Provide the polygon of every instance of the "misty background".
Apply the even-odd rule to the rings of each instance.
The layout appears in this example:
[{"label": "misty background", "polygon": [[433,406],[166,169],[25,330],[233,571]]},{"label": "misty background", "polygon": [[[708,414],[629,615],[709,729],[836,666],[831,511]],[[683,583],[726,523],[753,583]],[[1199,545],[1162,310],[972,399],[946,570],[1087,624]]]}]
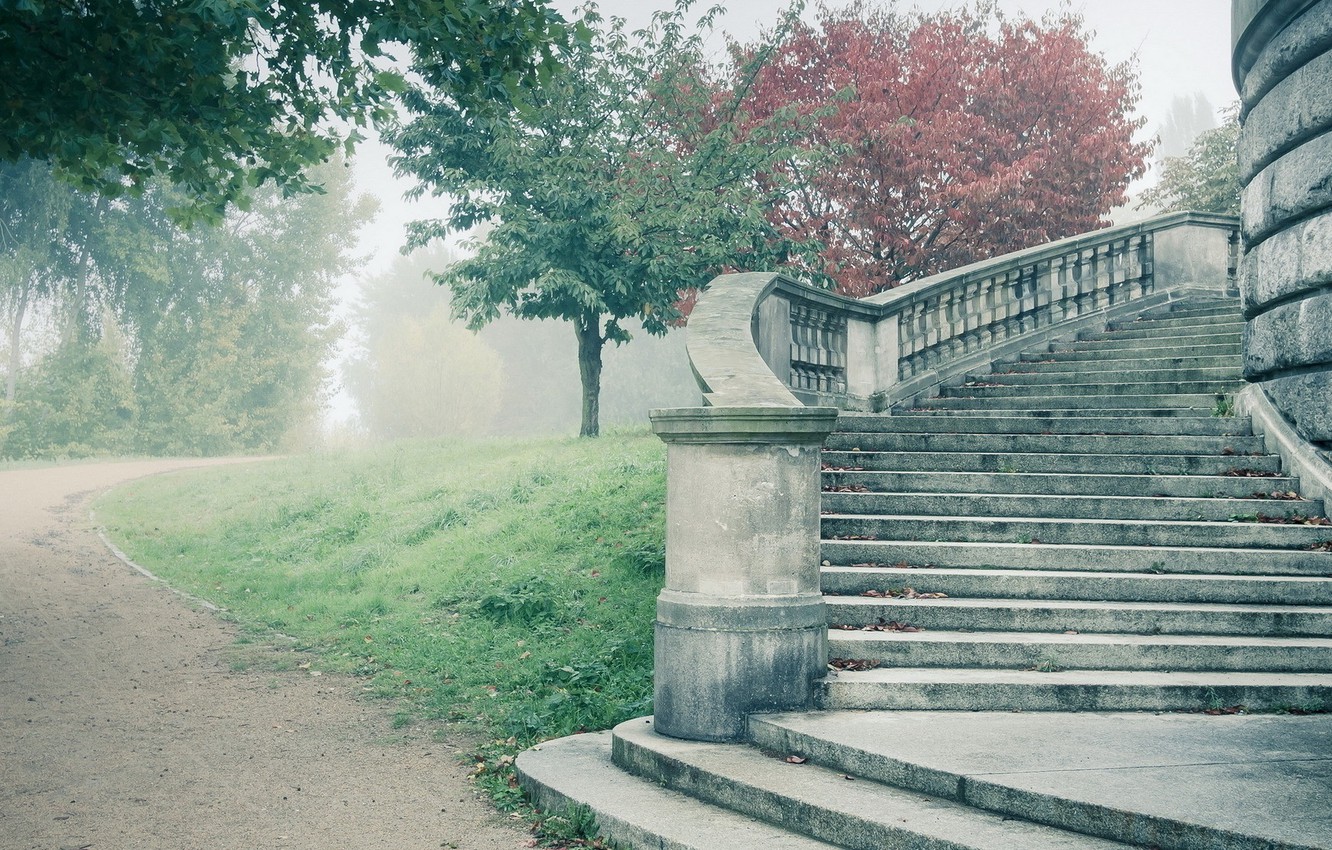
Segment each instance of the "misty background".
[{"label": "misty background", "polygon": [[[336,290],[337,309],[346,329],[331,367],[323,427],[333,439],[358,436],[397,437],[451,434],[574,433],[578,427],[580,398],[574,334],[569,323],[502,318],[475,333],[450,319],[448,292],[425,277],[468,252],[465,238],[453,238],[405,258],[401,253],[408,221],[436,216],[441,199],[404,200],[413,181],[393,175],[389,149],[374,137],[362,144],[351,163],[356,189],[373,197],[379,204],[377,216],[360,231],[358,271],[344,278]],[[1129,193],[1136,196],[1156,182],[1164,158],[1183,155],[1199,133],[1217,126],[1235,95],[1229,74],[1229,4],[1223,0],[1122,0],[1114,3],[1071,3],[1096,34],[1092,45],[1112,63],[1135,59],[1143,87],[1137,113],[1148,120],[1139,137],[1158,141],[1148,173]],[[603,423],[609,427],[644,423],[651,408],[695,405],[700,401],[685,355],[685,330],[654,337],[638,330],[629,344],[606,347],[601,406]],[[708,44],[721,55],[729,38],[749,42],[774,21],[778,6],[765,0],[731,0]],[[600,4],[602,15],[624,17],[632,28],[646,25],[662,3],[609,0]],[[996,4],[1001,11],[1036,18],[1064,7],[1057,3],[1002,0]],[[1116,224],[1136,220],[1154,212],[1131,203],[1113,213]],[[902,3],[928,11],[953,7],[953,2]],[[552,5],[563,14],[575,14],[581,3],[559,0]],[[817,13],[810,7],[803,17],[812,22]]]}]

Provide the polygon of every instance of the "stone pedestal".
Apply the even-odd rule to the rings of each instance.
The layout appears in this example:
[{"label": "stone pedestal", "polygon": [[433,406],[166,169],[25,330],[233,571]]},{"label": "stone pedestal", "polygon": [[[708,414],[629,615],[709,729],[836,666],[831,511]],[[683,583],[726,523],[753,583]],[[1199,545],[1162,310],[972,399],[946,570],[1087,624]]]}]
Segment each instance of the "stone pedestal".
[{"label": "stone pedestal", "polygon": [[696,740],[731,741],[744,739],[748,713],[800,709],[811,705],[812,682],[823,675],[826,663],[826,618],[820,586],[819,537],[820,449],[838,416],[834,408],[776,407],[709,407],[652,411],[653,430],[668,444],[666,585],[658,600],[655,636],[655,730],[666,735]]},{"label": "stone pedestal", "polygon": [[1244,350],[1245,377],[1259,385],[1305,440],[1332,442],[1332,96],[1332,0],[1234,0],[1234,75],[1243,100],[1239,159],[1245,256],[1241,265],[1241,290],[1247,323]]}]

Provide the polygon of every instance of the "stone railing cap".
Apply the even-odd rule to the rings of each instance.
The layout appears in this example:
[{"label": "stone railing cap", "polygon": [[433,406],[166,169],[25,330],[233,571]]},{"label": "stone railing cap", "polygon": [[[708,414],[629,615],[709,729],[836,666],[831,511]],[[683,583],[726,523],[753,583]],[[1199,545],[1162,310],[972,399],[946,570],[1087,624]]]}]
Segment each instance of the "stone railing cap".
[{"label": "stone railing cap", "polygon": [[712,407],[654,409],[650,413],[653,430],[663,441],[686,443],[736,443],[761,444],[819,445],[836,424],[839,411],[834,407],[716,406]]}]

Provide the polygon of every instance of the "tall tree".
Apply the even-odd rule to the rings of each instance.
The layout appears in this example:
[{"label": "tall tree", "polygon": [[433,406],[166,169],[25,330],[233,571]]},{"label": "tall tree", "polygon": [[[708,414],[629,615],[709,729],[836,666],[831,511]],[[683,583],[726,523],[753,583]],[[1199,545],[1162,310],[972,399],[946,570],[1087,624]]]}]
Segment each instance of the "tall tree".
[{"label": "tall tree", "polygon": [[1101,226],[1106,212],[1123,201],[1127,182],[1143,172],[1148,147],[1131,140],[1140,123],[1131,116],[1138,92],[1137,76],[1129,64],[1111,66],[1092,48],[1081,17],[1067,12],[1041,21],[1002,17],[994,3],[981,2],[931,14],[855,3],[841,9],[820,8],[818,26],[801,25],[759,76],[750,106],[757,120],[789,107],[817,119],[807,145],[833,152],[832,162],[813,169],[786,168],[802,187],[774,212],[790,238],[815,238],[825,245],[821,265],[809,271],[830,277],[841,291],[861,297],[940,270]]},{"label": "tall tree", "polygon": [[[650,28],[630,35],[621,20],[589,19],[589,38],[564,55],[564,67],[529,96],[524,109],[506,113],[457,101],[426,68],[426,85],[410,89],[403,100],[417,117],[393,136],[398,170],[419,180],[418,193],[452,198],[445,217],[413,224],[411,241],[416,245],[487,222],[494,225],[474,257],[440,271],[436,279],[452,288],[454,312],[477,328],[506,312],[525,319],[558,318],[572,323],[576,338],[582,395],[581,436],[597,435],[603,346],[630,340],[629,320],[659,335],[681,318],[680,291],[702,286],[722,268],[767,268],[783,262],[794,246],[775,231],[765,214],[784,185],[760,186],[753,176],[795,155],[787,122],[741,123],[745,86],[770,52],[760,48],[738,76],[743,86],[727,91],[706,61],[702,36],[686,34],[687,0],[670,12],[657,13]],[[707,31],[712,17],[706,14],[697,29]]]},{"label": "tall tree", "polygon": [[0,7],[0,162],[26,157],[49,160],[80,185],[112,196],[155,177],[166,177],[187,191],[177,214],[220,218],[226,204],[243,198],[250,187],[270,179],[292,188],[306,188],[305,167],[329,159],[339,142],[338,119],[359,126],[386,118],[402,79],[385,52],[392,43],[407,43],[416,59],[430,63],[434,79],[461,98],[502,99],[533,85],[553,64],[551,48],[570,37],[564,22],[539,0],[319,0],[208,0],[11,0]]},{"label": "tall tree", "polygon": [[1182,156],[1168,158],[1164,161],[1160,182],[1140,196],[1138,207],[1156,208],[1163,211],[1190,210],[1236,215],[1240,213],[1240,183],[1237,151],[1239,138],[1238,103],[1227,109],[1223,125],[1199,134]]}]

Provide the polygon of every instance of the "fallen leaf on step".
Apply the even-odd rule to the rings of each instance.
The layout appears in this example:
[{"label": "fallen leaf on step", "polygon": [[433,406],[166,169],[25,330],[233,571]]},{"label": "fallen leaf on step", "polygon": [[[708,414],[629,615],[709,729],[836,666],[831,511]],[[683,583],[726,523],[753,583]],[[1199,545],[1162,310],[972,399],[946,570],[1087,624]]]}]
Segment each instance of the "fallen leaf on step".
[{"label": "fallen leaf on step", "polygon": [[804,757],[793,755],[786,757],[785,762],[792,764],[803,764],[808,760]]}]

